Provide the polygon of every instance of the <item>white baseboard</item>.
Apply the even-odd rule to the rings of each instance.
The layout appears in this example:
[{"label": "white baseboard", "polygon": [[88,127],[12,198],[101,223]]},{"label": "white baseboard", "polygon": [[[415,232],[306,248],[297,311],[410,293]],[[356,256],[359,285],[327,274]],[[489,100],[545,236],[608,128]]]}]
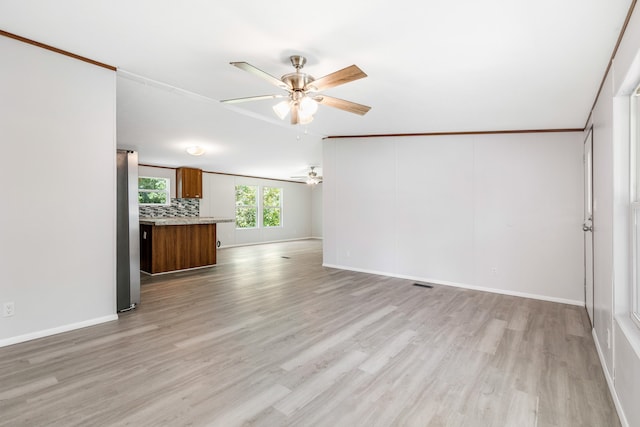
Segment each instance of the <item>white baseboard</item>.
[{"label": "white baseboard", "polygon": [[119,319],[117,314],[113,314],[80,322],[65,325],[53,328],[21,335],[0,340],[0,347],[3,347],[28,341],[53,335],[78,329],[103,323]]},{"label": "white baseboard", "polygon": [[219,264],[210,264],[212,265],[207,265],[189,268],[176,270],[172,270],[163,272],[155,273],[151,273],[141,270],[139,271],[145,275],[150,276],[155,276],[164,275],[183,272],[187,272],[189,271],[210,268],[217,266]]},{"label": "white baseboard", "polygon": [[605,376],[609,390],[621,423],[622,427],[630,427],[615,388],[615,383],[613,378],[610,374],[605,362],[604,355],[600,346],[598,338],[595,329],[592,329],[592,335],[603,372]]},{"label": "white baseboard", "polygon": [[310,240],[319,239],[315,237],[300,237],[302,238],[297,238],[277,240],[255,242],[227,245],[222,245],[218,248],[220,249],[237,247],[250,246],[265,244],[276,243],[296,241]]},{"label": "white baseboard", "polygon": [[579,306],[585,306],[584,301],[567,299],[554,297],[543,295],[526,293],[495,288],[491,288],[446,281],[414,276],[403,275],[371,270],[350,267],[323,263],[323,266],[326,267],[359,272],[411,280],[422,282],[433,283],[439,285],[449,286],[467,289],[500,294],[547,301]]}]

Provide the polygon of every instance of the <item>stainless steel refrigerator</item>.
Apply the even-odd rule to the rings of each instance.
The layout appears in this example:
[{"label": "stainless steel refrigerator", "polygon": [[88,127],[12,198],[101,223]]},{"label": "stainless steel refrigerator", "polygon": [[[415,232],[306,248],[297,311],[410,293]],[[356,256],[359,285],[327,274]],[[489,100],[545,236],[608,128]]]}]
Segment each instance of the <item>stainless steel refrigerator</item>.
[{"label": "stainless steel refrigerator", "polygon": [[117,312],[125,311],[135,308],[140,302],[140,264],[139,231],[138,184],[138,153],[133,151],[117,150],[117,280]]}]

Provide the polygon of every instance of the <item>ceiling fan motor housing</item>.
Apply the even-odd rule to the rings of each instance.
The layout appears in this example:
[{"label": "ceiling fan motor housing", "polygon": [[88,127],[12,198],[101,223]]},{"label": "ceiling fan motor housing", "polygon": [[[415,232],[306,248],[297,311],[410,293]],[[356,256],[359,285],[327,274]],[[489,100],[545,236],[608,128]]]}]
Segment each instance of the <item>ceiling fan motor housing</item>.
[{"label": "ceiling fan motor housing", "polygon": [[281,79],[284,83],[288,85],[293,91],[303,91],[306,85],[316,80],[311,76],[305,73],[296,72],[283,75]]},{"label": "ceiling fan motor housing", "polygon": [[316,80],[311,75],[304,73],[300,72],[306,62],[306,58],[298,55],[294,55],[289,57],[292,64],[296,70],[296,72],[283,75],[280,79],[286,84],[294,91],[304,91],[308,84]]},{"label": "ceiling fan motor housing", "polygon": [[306,63],[306,58],[302,56],[298,55],[293,55],[289,57],[292,64],[296,70],[302,69]]}]

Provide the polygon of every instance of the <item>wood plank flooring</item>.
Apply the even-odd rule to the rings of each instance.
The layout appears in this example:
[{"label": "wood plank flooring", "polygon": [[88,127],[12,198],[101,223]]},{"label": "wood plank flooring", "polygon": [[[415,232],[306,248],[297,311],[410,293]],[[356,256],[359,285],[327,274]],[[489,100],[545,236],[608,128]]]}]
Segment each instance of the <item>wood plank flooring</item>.
[{"label": "wood plank flooring", "polygon": [[216,267],[143,279],[141,306],[116,321],[0,349],[0,426],[519,426],[619,426],[619,422],[598,360],[584,308],[436,285],[432,289],[414,286],[411,281],[321,267],[321,241],[309,240],[220,250]]}]

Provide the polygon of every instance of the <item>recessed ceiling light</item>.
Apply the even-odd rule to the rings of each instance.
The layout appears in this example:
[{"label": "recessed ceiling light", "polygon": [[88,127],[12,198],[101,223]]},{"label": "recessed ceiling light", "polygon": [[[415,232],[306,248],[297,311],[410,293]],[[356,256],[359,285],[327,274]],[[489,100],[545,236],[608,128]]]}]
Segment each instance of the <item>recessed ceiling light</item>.
[{"label": "recessed ceiling light", "polygon": [[188,154],[195,156],[199,156],[205,153],[205,149],[201,147],[197,146],[191,146],[186,149],[186,150]]}]

